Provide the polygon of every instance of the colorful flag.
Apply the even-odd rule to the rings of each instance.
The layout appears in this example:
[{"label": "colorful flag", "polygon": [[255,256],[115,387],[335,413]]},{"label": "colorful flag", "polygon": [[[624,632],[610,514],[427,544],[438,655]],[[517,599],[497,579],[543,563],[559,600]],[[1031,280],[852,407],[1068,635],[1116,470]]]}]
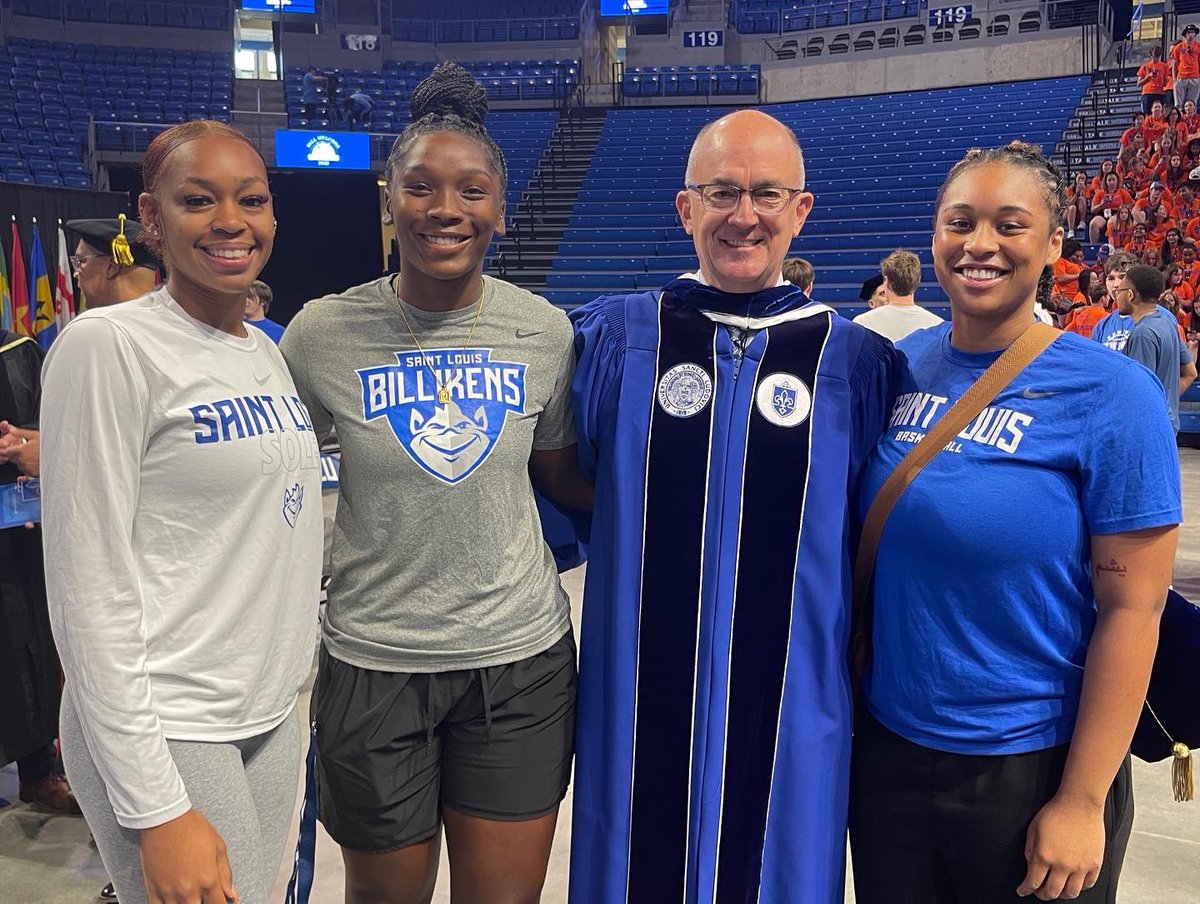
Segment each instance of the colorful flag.
[{"label": "colorful flag", "polygon": [[0,330],[8,331],[13,329],[13,317],[12,300],[10,291],[4,253],[0,247]]},{"label": "colorful flag", "polygon": [[12,223],[12,249],[10,289],[13,308],[14,333],[33,338],[32,320],[29,307],[28,283],[26,283],[24,262],[15,216]]},{"label": "colorful flag", "polygon": [[51,289],[46,262],[36,220],[33,224],[33,237],[31,251],[29,279],[29,297],[34,309],[34,334],[37,341],[44,349],[49,349],[58,331],[54,299]]},{"label": "colorful flag", "polygon": [[57,324],[59,333],[75,317],[75,298],[72,279],[72,274],[66,238],[64,231],[60,225],[57,232],[58,246],[58,262],[55,286],[55,306],[57,310]]}]

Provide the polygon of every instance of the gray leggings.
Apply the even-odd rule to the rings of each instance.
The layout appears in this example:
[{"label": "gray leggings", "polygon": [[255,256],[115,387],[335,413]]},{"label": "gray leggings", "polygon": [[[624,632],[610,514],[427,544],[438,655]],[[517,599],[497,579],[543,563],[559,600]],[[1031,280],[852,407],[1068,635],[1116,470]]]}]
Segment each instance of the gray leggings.
[{"label": "gray leggings", "polygon": [[[290,716],[274,730],[242,741],[223,743],[168,741],[169,748],[193,806],[209,820],[225,841],[235,884],[243,904],[266,904],[279,869],[296,801],[301,755],[298,716],[294,708]],[[148,904],[140,856],[139,831],[119,826],[102,779],[87,748],[69,688],[63,694],[60,721],[60,737],[65,769],[121,904]]]}]

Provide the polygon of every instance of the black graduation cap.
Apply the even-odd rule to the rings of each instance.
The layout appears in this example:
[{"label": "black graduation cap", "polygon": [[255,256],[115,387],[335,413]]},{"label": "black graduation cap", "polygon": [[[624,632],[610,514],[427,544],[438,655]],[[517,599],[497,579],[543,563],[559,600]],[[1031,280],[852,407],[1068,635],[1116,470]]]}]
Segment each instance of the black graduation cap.
[{"label": "black graduation cap", "polygon": [[155,269],[159,267],[159,261],[146,245],[136,240],[143,229],[137,221],[123,218],[72,219],[65,223],[65,228],[99,251],[112,256],[125,266],[135,265]]},{"label": "black graduation cap", "polygon": [[884,280],[884,276],[880,273],[873,276],[864,282],[860,290],[859,298],[864,301],[869,301],[877,290],[882,284]]}]

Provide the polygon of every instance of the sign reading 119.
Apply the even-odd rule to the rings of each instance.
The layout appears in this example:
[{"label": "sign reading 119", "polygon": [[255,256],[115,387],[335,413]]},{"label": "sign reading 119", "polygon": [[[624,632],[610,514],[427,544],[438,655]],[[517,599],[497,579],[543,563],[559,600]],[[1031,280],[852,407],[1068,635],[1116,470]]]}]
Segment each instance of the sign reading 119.
[{"label": "sign reading 119", "polygon": [[723,46],[724,42],[724,34],[722,30],[711,30],[707,31],[688,31],[684,32],[684,39],[683,46],[687,48],[708,47],[716,47]]},{"label": "sign reading 119", "polygon": [[972,14],[972,5],[968,4],[929,10],[929,26],[934,27],[941,27],[964,23]]}]

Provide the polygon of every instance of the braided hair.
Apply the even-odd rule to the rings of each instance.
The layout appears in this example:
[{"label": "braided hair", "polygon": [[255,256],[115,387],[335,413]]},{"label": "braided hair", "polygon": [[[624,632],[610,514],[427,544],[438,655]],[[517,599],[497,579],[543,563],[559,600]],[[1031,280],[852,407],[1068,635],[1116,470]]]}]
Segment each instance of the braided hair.
[{"label": "braided hair", "polygon": [[393,144],[386,165],[386,176],[389,186],[395,169],[401,165],[413,146],[423,136],[446,132],[453,132],[474,139],[482,145],[491,168],[499,179],[501,194],[506,189],[507,169],[504,154],[487,132],[484,123],[489,108],[485,91],[470,73],[453,61],[441,62],[415,89],[410,101],[412,120]]},{"label": "braided hair", "polygon": [[[1043,199],[1049,214],[1050,235],[1062,226],[1064,213],[1067,207],[1066,183],[1060,169],[1046,157],[1037,145],[1015,140],[1002,147],[986,149],[975,148],[968,151],[964,158],[953,166],[939,190],[935,204],[935,218],[943,203],[945,194],[951,184],[964,173],[977,167],[997,163],[1003,163],[1026,170],[1035,176],[1041,186]],[[1054,286],[1052,267],[1046,266],[1038,281],[1036,302],[1047,310],[1054,311],[1051,297]]]}]

